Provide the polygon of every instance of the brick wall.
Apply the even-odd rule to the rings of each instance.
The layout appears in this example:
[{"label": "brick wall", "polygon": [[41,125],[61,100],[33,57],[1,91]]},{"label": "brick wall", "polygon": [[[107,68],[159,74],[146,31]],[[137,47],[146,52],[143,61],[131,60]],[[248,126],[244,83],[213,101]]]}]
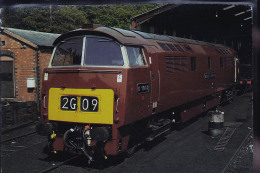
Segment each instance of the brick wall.
[{"label": "brick wall", "polygon": [[[21,42],[21,41],[8,35],[2,33],[1,37],[1,41],[5,40],[6,44],[6,45],[1,47],[1,50],[7,50],[13,52],[15,56],[13,57],[14,59],[14,71],[15,93],[15,101],[24,101],[22,102],[31,101],[36,101],[37,97],[36,96],[36,88],[32,89],[28,89],[27,86],[27,78],[35,78],[36,76],[36,68],[40,69],[39,70],[39,83],[41,84],[41,79],[43,75],[42,72],[44,68],[48,67],[48,64],[51,57],[52,49],[50,48],[41,49],[41,47],[38,51],[37,48],[32,47],[29,45],[27,43],[25,48],[21,48],[21,46],[25,44]],[[36,59],[37,57],[38,59],[37,61]],[[37,63],[38,60],[38,64]],[[41,89],[41,85],[40,86]]]}]

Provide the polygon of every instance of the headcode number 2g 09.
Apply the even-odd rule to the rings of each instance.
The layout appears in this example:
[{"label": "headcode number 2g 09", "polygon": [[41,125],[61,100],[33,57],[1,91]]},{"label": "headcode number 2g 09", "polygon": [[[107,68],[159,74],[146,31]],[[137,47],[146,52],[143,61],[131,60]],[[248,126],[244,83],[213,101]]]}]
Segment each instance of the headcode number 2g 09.
[{"label": "headcode number 2g 09", "polygon": [[96,97],[85,96],[81,97],[81,111],[94,112],[98,112],[98,109],[99,101],[97,97]]},{"label": "headcode number 2g 09", "polygon": [[[80,100],[80,107],[81,111],[92,112],[98,112],[99,102],[98,98],[97,97],[83,96]],[[77,104],[77,97],[73,96],[62,96],[61,99],[61,109],[64,110],[69,110],[74,111],[72,110],[77,110],[78,105]]]}]

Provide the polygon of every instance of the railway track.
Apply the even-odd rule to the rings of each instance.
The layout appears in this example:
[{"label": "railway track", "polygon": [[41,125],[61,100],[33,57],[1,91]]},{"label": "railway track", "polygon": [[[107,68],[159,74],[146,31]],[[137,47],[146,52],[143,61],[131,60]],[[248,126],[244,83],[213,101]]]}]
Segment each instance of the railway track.
[{"label": "railway track", "polygon": [[30,132],[20,135],[6,139],[2,140],[1,143],[1,144],[6,142],[10,142],[10,141],[19,139],[25,137],[32,135],[36,135],[36,131],[32,131],[34,132]]},{"label": "railway track", "polygon": [[223,151],[226,147],[226,146],[231,138],[238,127],[242,125],[243,124],[239,122],[229,123],[231,122],[227,123],[226,122],[226,127],[227,125],[226,129],[220,138],[217,144],[214,149],[216,151]]},{"label": "railway track", "polygon": [[78,155],[74,156],[68,159],[53,166],[45,169],[40,172],[41,173],[47,173],[58,168],[66,163],[67,163],[75,159],[80,157],[81,156]]},{"label": "railway track", "polygon": [[223,151],[231,138],[234,133],[236,129],[237,128],[233,128],[227,127],[227,128],[224,133],[221,137],[214,149],[216,151]]},{"label": "railway track", "polygon": [[1,157],[6,157],[6,156],[14,154],[14,153],[22,151],[39,144],[47,141],[46,140],[45,138],[38,138],[36,131],[28,131],[21,134],[19,134],[15,136],[6,136],[6,138],[2,140],[1,141]]},{"label": "railway track", "polygon": [[250,136],[251,135],[252,135],[253,130],[250,130],[247,135],[243,141],[237,149],[236,151],[230,160],[226,165],[224,169],[223,169],[221,173],[226,173],[230,171],[229,169],[228,171],[228,169],[231,164],[231,163],[237,155],[246,142],[247,140]]}]

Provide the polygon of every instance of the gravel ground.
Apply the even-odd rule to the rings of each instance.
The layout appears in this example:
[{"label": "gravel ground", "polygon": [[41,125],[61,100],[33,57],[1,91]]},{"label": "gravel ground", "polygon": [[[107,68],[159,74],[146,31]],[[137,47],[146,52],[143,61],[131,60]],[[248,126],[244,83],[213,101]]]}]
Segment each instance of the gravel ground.
[{"label": "gravel ground", "polygon": [[253,172],[253,137],[252,130],[249,134],[249,135],[245,140],[241,146],[239,150],[238,148],[236,155],[233,158],[228,166],[224,172],[227,173],[248,173]]}]

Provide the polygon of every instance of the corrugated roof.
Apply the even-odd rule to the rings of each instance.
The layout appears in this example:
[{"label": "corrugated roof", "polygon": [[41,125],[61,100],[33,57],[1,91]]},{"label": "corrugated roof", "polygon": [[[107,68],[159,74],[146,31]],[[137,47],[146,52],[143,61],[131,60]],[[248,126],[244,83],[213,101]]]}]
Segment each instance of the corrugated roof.
[{"label": "corrugated roof", "polygon": [[163,5],[159,7],[143,13],[138,15],[131,18],[130,21],[134,21],[138,23],[142,22],[140,23],[142,23],[148,20],[157,15],[169,10],[170,9],[180,6],[178,3],[178,5],[174,4],[167,4]]},{"label": "corrugated roof", "polygon": [[59,34],[48,33],[35,31],[19,29],[11,28],[3,28],[6,30],[28,41],[38,46],[45,46],[52,47],[55,39],[61,35]]}]

